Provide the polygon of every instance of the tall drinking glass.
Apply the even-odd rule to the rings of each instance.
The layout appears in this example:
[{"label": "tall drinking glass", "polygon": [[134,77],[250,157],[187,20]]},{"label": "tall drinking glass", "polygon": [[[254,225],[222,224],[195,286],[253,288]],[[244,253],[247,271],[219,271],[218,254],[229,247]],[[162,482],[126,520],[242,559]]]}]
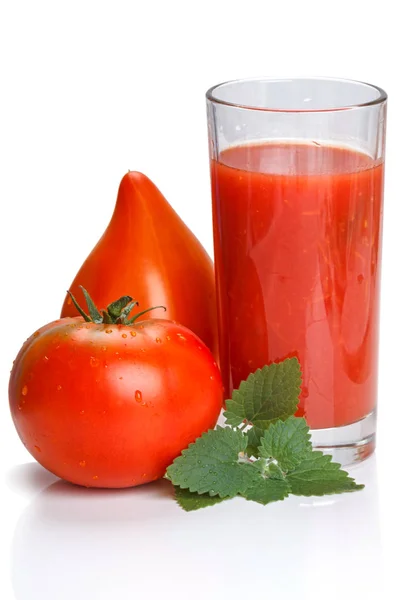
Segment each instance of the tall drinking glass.
[{"label": "tall drinking glass", "polygon": [[214,238],[221,368],[227,397],[240,381],[265,364],[296,355],[302,365],[303,382],[298,414],[305,417],[312,431],[313,446],[330,452],[343,465],[364,459],[374,450],[376,422],[379,314],[385,133],[387,96],[383,90],[373,85],[347,80],[311,78],[307,79],[258,79],[233,81],[214,86],[207,93],[213,208]]}]

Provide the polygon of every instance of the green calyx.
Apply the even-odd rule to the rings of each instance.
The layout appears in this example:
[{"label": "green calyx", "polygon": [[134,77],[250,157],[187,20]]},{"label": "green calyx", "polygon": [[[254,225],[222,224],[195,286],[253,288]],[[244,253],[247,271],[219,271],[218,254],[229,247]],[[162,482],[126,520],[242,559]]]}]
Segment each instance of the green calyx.
[{"label": "green calyx", "polygon": [[82,309],[71,292],[68,289],[67,291],[75,307],[86,322],[92,322],[98,324],[114,324],[133,325],[142,316],[150,311],[160,308],[166,310],[165,306],[155,306],[142,311],[129,318],[129,315],[134,307],[140,304],[130,296],[123,296],[117,300],[108,305],[106,309],[99,311],[87,291],[83,286],[79,286],[82,290],[86,301],[88,314]]}]

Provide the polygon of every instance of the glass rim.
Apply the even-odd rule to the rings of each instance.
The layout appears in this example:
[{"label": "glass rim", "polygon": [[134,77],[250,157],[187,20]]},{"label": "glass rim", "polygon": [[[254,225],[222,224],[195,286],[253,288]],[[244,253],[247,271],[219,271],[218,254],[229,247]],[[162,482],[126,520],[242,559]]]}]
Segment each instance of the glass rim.
[{"label": "glass rim", "polygon": [[[270,77],[260,77],[242,78],[224,81],[209,88],[206,93],[206,97],[207,101],[217,104],[235,108],[262,112],[277,113],[327,113],[369,107],[381,104],[387,101],[388,96],[386,92],[378,86],[362,81],[345,78],[295,76],[297,77],[284,77],[280,78]],[[300,82],[311,81],[344,83],[365,86],[378,92],[378,97],[366,102],[327,108],[272,108],[243,104],[220,99],[215,96],[215,92],[224,86],[233,85],[243,83],[255,83],[260,82],[273,83],[296,82]]]}]

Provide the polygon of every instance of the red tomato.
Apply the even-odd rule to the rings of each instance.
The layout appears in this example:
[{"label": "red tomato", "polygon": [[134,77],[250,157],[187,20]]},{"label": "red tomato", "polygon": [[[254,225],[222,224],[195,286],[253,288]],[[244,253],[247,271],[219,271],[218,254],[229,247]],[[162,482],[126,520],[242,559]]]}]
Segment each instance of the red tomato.
[{"label": "red tomato", "polygon": [[222,405],[222,384],[219,370],[211,353],[202,341],[188,329],[173,322],[161,319],[141,321],[133,325],[85,323],[82,317],[60,319],[43,327],[27,340],[17,356],[10,378],[9,393],[11,412],[17,431],[26,447],[39,463],[58,476],[76,484],[93,487],[125,487],[139,485],[162,477],[167,467],[180,452],[204,432],[215,425]]},{"label": "red tomato", "polygon": [[[129,290],[133,291],[141,306],[165,305],[167,311],[165,317],[183,324],[199,336],[217,357],[217,339],[214,271],[212,261],[198,240],[184,223],[151,180],[141,173],[129,172],[122,178],[113,215],[104,233],[79,270],[70,288],[78,301],[83,301],[80,283],[89,290],[97,305],[103,307]],[[78,314],[68,294],[62,308],[61,317],[72,317]],[[157,318],[162,313],[156,313]]]}]

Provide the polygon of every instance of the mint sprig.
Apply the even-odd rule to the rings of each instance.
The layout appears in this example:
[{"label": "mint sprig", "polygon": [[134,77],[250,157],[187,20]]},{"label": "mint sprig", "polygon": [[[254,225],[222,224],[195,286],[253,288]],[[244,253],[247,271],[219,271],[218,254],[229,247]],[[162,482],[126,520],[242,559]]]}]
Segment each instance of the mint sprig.
[{"label": "mint sprig", "polygon": [[284,499],[290,494],[308,496],[340,493],[360,490],[365,486],[357,484],[339,464],[332,462],[332,457],[312,449],[309,430],[305,419],[293,416],[297,409],[301,385],[301,369],[297,358],[290,358],[258,370],[241,383],[226,403],[226,425],[206,432],[186,449],[167,469],[166,476],[175,486],[177,502],[186,512],[209,506],[238,495],[264,505]]}]

